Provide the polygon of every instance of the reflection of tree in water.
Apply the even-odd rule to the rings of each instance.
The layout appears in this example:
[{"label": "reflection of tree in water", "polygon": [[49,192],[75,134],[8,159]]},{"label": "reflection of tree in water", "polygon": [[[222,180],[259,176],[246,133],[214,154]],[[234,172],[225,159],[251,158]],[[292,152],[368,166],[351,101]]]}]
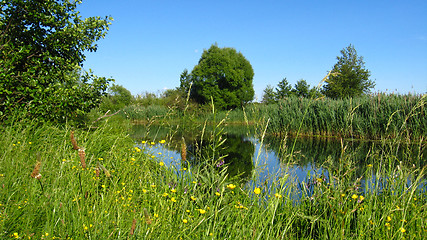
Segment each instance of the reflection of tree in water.
[{"label": "reflection of tree in water", "polygon": [[210,159],[214,156],[216,164],[221,165],[224,159],[224,164],[228,165],[228,174],[231,176],[239,176],[240,180],[244,182],[250,178],[253,167],[253,163],[252,158],[254,154],[255,148],[252,142],[248,140],[244,140],[243,136],[229,135],[224,135],[225,141],[220,147],[216,148],[216,153],[213,154],[212,146],[209,141],[191,140],[186,140],[187,150],[187,161],[192,164],[198,164],[203,163],[206,159]]}]

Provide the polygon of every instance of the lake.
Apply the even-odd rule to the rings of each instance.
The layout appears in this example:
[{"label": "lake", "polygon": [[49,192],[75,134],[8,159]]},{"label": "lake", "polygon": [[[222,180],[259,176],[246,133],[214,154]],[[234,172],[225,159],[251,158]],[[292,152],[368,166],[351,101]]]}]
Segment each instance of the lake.
[{"label": "lake", "polygon": [[[202,128],[184,129],[174,126],[152,126],[134,125],[131,136],[136,140],[138,146],[145,149],[148,153],[159,158],[168,166],[174,165],[178,171],[184,166],[181,160],[181,147],[184,140],[186,147],[187,161],[192,164],[200,164],[200,160],[212,153],[211,148],[214,139],[220,139],[224,141],[222,145],[216,148],[217,156],[227,156],[223,159],[219,159],[216,163],[220,168],[223,164],[228,165],[228,174],[233,175],[240,175],[239,179],[244,183],[248,183],[253,186],[275,180],[285,175],[296,184],[304,183],[309,184],[318,179],[328,180],[329,173],[326,166],[332,170],[331,165],[350,160],[353,162],[354,174],[355,178],[362,177],[368,168],[377,169],[380,163],[379,158],[385,154],[396,156],[399,161],[403,161],[414,168],[422,168],[425,164],[427,154],[425,144],[416,144],[412,145],[402,144],[394,145],[377,141],[345,140],[333,138],[319,138],[308,137],[292,138],[273,136],[262,137],[262,129],[257,130],[253,127],[243,126],[229,126],[219,129],[211,127]],[[368,184],[363,178],[360,186],[366,190],[366,185],[372,185],[377,177],[374,170],[371,179]],[[158,142],[165,139],[165,143]],[[253,175],[257,176],[254,181]]]}]

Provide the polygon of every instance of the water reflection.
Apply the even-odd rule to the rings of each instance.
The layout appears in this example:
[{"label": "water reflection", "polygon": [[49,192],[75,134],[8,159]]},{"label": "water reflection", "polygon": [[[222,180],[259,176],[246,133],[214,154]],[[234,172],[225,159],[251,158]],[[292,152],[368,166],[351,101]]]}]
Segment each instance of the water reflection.
[{"label": "water reflection", "polygon": [[[352,162],[353,174],[354,178],[362,177],[368,168],[374,169],[379,167],[372,163],[378,163],[380,158],[385,151],[396,152],[397,159],[401,159],[415,167],[424,167],[426,153],[424,148],[407,145],[401,145],[397,148],[386,146],[380,142],[354,141],[343,141],[338,139],[324,138],[308,138],[288,139],[271,136],[261,139],[246,127],[238,127],[226,128],[221,138],[226,140],[223,144],[216,148],[215,156],[212,150],[212,135],[199,131],[184,132],[179,130],[174,131],[169,128],[159,128],[149,131],[141,126],[134,126],[133,137],[139,141],[148,140],[157,142],[162,139],[167,139],[168,144],[156,144],[151,151],[162,152],[166,164],[174,164],[177,168],[184,167],[180,160],[180,154],[182,138],[184,137],[187,148],[187,161],[193,164],[200,164],[200,160],[214,157],[219,165],[223,162],[228,165],[228,173],[232,176],[240,175],[240,181],[245,182],[250,181],[253,171],[257,171],[257,184],[276,179],[286,174],[292,179],[300,184],[304,180],[309,186],[315,178],[321,177],[326,179],[329,175],[327,169],[334,171],[334,175],[340,171],[339,167],[346,162]],[[364,179],[361,183],[363,188],[366,184]]]}]

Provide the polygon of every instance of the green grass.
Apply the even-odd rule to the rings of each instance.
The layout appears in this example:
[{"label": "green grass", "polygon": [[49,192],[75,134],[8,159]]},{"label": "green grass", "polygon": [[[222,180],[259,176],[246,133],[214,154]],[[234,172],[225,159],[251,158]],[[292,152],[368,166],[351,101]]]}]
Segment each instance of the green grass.
[{"label": "green grass", "polygon": [[[160,155],[152,156],[135,147],[135,142],[127,134],[129,126],[126,121],[112,118],[102,122],[95,130],[74,129],[74,134],[79,148],[84,148],[86,168],[82,168],[78,151],[73,149],[70,139],[71,128],[67,127],[17,120],[1,127],[0,148],[0,239],[237,239],[422,239],[427,233],[427,200],[425,190],[420,189],[421,184],[425,184],[425,168],[412,167],[409,152],[406,159],[400,159],[392,152],[396,145],[384,145],[383,151],[368,154],[374,160],[363,173],[357,172],[357,165],[351,153],[343,148],[340,159],[329,158],[323,166],[329,173],[326,179],[319,175],[298,184],[286,175],[258,186],[243,185],[215,167],[215,163],[221,156],[215,156],[215,149],[222,147],[218,128],[213,130],[210,145],[214,153],[200,160],[203,164],[190,166],[185,164],[179,173],[173,166],[165,166]],[[360,187],[362,177],[370,178],[376,176],[371,184],[372,188],[364,193]],[[41,162],[39,179],[30,177],[38,160]],[[146,142],[144,148],[150,147]]]}]

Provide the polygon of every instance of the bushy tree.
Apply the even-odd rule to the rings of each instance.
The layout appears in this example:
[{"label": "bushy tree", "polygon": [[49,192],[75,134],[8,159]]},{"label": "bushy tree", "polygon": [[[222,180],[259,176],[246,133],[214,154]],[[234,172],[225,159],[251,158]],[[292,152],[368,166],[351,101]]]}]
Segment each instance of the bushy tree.
[{"label": "bushy tree", "polygon": [[100,105],[101,110],[106,111],[110,110],[112,111],[116,111],[122,109],[126,106],[130,105],[133,101],[134,99],[130,91],[124,87],[120,85],[113,84],[108,90],[108,95],[104,97],[101,106]]},{"label": "bushy tree", "polygon": [[341,56],[337,57],[338,62],[334,66],[326,81],[326,83],[321,91],[328,97],[335,98],[357,97],[370,92],[370,89],[374,87],[375,83],[369,79],[370,75],[370,71],[365,68],[363,58],[358,56],[354,46],[350,44],[348,47],[341,50]]},{"label": "bushy tree", "polygon": [[108,86],[109,79],[95,76],[92,72],[81,72],[81,67],[87,51],[96,51],[97,47],[95,42],[106,35],[111,18],[93,17],[82,19],[76,9],[79,3],[75,1],[63,0],[52,1],[38,0],[0,0],[0,119],[17,110],[25,111],[29,117],[34,117],[61,122],[67,119],[79,117],[94,107],[98,105]]},{"label": "bushy tree", "polygon": [[181,77],[187,81],[181,81],[181,87],[187,89],[186,85],[182,83],[188,83],[189,77],[192,84],[190,97],[198,103],[203,104],[210,103],[212,97],[216,107],[220,109],[232,109],[243,105],[253,100],[254,96],[253,81],[254,72],[250,63],[243,55],[242,53],[238,52],[233,48],[220,48],[216,45],[212,45],[209,49],[204,51],[198,63],[191,72],[191,76]]}]

